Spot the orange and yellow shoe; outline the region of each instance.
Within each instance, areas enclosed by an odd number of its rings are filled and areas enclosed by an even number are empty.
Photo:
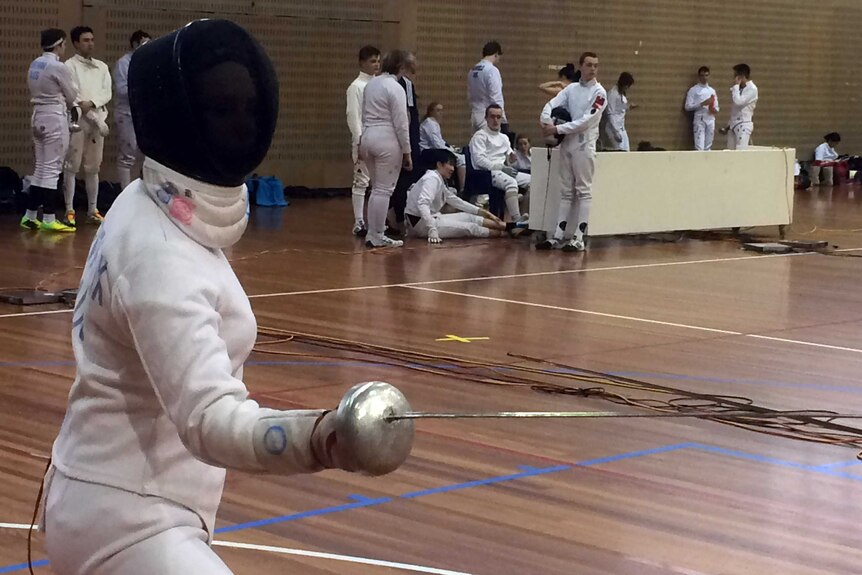
[[[65,217],[61,222],[68,227],[76,228],[76,223],[75,212],[74,210],[70,210],[66,212]]]
[[[40,223],[39,231],[60,232],[74,232],[77,230],[74,228],[66,225],[56,219],[49,223],[44,221]]]
[[[24,215],[20,221],[20,227],[30,230],[39,230],[42,222],[38,220],[33,220]]]
[[[87,219],[87,223],[99,225],[104,221],[104,218],[97,209],[95,212],[88,214]]]

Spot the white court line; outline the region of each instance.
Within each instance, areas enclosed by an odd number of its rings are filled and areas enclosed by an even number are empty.
[[[409,289],[484,300],[553,310],[619,319],[629,321],[653,324],[734,336],[740,336],[786,343],[862,354],[862,349],[830,345],[812,342],[732,331],[693,325],[668,322],[643,318],[598,312],[587,310],[507,299],[421,287],[413,286],[403,286]]]
[[[226,541],[213,540],[213,545],[218,546],[258,551],[265,551],[275,553],[349,562],[431,574],[438,575],[471,575],[468,573],[434,568],[417,565],[386,561],[367,558],[287,548]],[[31,524],[0,523],[0,529],[31,530]]]
[[[218,546],[276,553],[326,559],[384,567],[402,570],[440,575],[470,575],[469,573],[440,569],[409,564],[358,557],[277,547],[261,545],[222,541],[213,541],[213,545]]]
[[[696,260],[603,267],[528,273],[493,276],[487,276],[419,282],[360,286],[284,292],[250,295],[248,299],[261,299],[265,298],[347,292],[398,287],[411,287],[452,283],[483,281],[502,279],[510,279],[554,275],[608,271],[615,271],[687,265],[768,259],[816,254],[816,252],[763,255]],[[73,309],[63,310],[26,312],[5,314],[0,315],[0,319],[66,313],[71,313]],[[847,248],[834,251],[839,252],[862,251],[862,248]]]

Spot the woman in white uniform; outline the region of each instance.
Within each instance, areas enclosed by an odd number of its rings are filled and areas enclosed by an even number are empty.
[[[384,234],[387,214],[391,197],[396,186],[401,170],[412,171],[412,163],[406,94],[398,81],[405,72],[410,55],[407,51],[395,50],[384,56],[381,74],[368,82],[364,92],[362,120],[363,126],[359,149],[360,155],[366,163],[372,183],[372,189],[368,203],[368,229],[366,247],[401,247],[404,241],[390,239]]]
[[[630,106],[626,91],[634,84],[634,78],[629,72],[623,72],[619,77],[617,84],[608,92],[608,102],[605,114],[607,118],[605,129],[609,150],[630,151],[629,138],[625,126],[625,116]],[[632,104],[632,108],[637,107]]]
[[[85,266],[72,321],[72,341],[77,370],[62,428],[53,446],[52,463],[45,480],[44,542],[54,574],[62,575],[229,575],[231,571],[210,547],[227,468],[259,473],[300,474],[331,468],[360,471],[364,466],[336,435],[334,410],[283,411],[263,408],[250,398],[243,380],[243,366],[256,341],[256,323],[249,301],[222,250],[238,242],[246,227],[248,196],[244,180],[261,162],[270,147],[278,113],[278,84],[272,65],[258,43],[242,28],[225,20],[197,20],[171,34],[140,47],[131,62],[128,83],[131,111],[138,143],[146,158],[142,176],[120,194],[95,237]]]

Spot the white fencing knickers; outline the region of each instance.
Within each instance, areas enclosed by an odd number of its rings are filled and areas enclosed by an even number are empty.
[[[374,239],[382,238],[385,231],[386,216],[389,208],[389,202],[397,183],[400,174],[403,161],[403,157],[397,136],[392,126],[369,126],[363,132],[360,144],[360,156],[365,162],[371,179],[372,189],[368,205],[368,231]]]
[[[160,497],[142,495],[98,484],[74,480],[53,469],[46,478],[45,513],[43,524],[45,532],[45,546],[53,571],[59,575],[185,575],[203,573],[210,575],[231,575],[231,571],[208,545],[209,535],[200,516],[189,509]]]
[[[62,171],[70,140],[68,117],[65,106],[36,106],[32,115],[31,122],[35,155],[35,167],[31,181],[31,185],[53,190],[57,190],[59,177]]]
[[[358,146],[352,150],[353,169],[352,192],[352,200],[354,215],[356,222],[364,221],[365,195],[370,182],[369,170],[364,160],[359,157],[359,153]]]
[[[132,118],[130,111],[121,111],[117,110],[115,116],[115,125],[117,130],[118,140],[117,171],[122,190],[126,188],[132,180],[131,172],[140,156],[140,152],[137,145],[137,141]]]
[[[571,134],[566,136],[560,147],[561,198],[558,213],[558,223],[554,233],[554,239],[563,240],[566,230],[570,225],[574,224],[573,234],[576,239],[582,240],[587,231],[592,199],[591,190],[595,169],[596,141],[583,134]]]
[[[492,170],[491,175],[492,185],[496,188],[504,191],[504,196],[507,210],[513,221],[517,221],[521,216],[518,198],[519,188],[530,188],[531,178],[530,174],[518,172],[515,177],[510,176],[501,171],[496,170]]]
[[[75,177],[83,165],[88,202],[88,213],[95,213],[98,193],[99,172],[103,157],[104,139],[94,122],[81,118],[80,123],[82,130],[71,135],[69,148],[64,165],[64,188],[66,207],[67,211],[72,211],[75,187]]]
[[[443,239],[473,237],[490,237],[490,230],[482,225],[485,220],[482,216],[462,212],[458,213],[446,214],[439,213],[433,215],[439,237]],[[419,237],[427,238],[430,231],[424,220],[420,218],[415,225],[411,222],[418,217],[407,213],[407,219],[411,226],[410,234]]]
[[[731,150],[741,150],[745,149],[749,146],[750,138],[753,132],[753,122],[742,122],[735,125],[728,130],[727,137],[727,148]]]
[[[710,151],[714,140],[715,124],[715,117],[709,114],[700,118],[696,115],[693,121],[694,146],[696,151]]]

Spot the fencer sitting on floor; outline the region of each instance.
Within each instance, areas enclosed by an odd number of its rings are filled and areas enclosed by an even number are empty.
[[[284,474],[310,473],[329,468],[363,471],[363,461],[347,449],[335,430],[337,412],[320,410],[284,411],[263,408],[250,398],[243,380],[243,367],[256,341],[256,323],[248,298],[222,250],[238,242],[246,227],[248,196],[244,181],[265,156],[271,144],[278,112],[278,85],[272,64],[256,40],[232,21],[202,19],[138,48],[130,65],[128,87],[135,132],[145,159],[142,179],[134,181],[118,197],[93,241],[82,278],[72,322],[72,338],[77,370],[63,425],[53,446],[52,464],[45,478],[45,510],[41,525],[53,571],[60,575],[187,575],[193,573],[225,575],[232,573],[210,547],[227,468]]]
[[[446,183],[452,176],[456,168],[457,159],[454,153],[445,149],[432,149],[427,151],[427,157],[434,161],[435,169],[429,169],[408,191],[406,211],[410,235],[428,238],[429,243],[441,243],[443,239],[470,237],[500,237],[507,228],[506,224],[489,212],[463,200]],[[440,213],[445,204],[453,208],[459,213]],[[513,224],[508,225],[514,229]]]
[[[517,158],[512,148],[509,137],[500,130],[503,118],[503,111],[500,106],[493,104],[487,107],[485,115],[485,124],[472,137],[470,143],[471,159],[474,169],[491,171],[492,185],[496,188],[504,191],[506,207],[512,221],[517,222],[527,221],[527,216],[520,213],[518,193],[520,188],[529,189],[531,179],[529,174],[520,172],[508,164],[516,162]]]

